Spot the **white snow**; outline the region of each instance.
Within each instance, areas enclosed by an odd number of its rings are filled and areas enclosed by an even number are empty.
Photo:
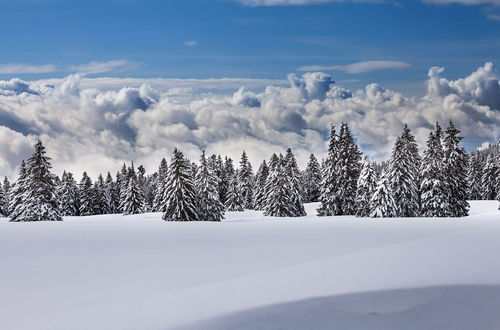
[[[494,201],[471,202],[471,216],[459,219],[359,219],[352,217],[317,217],[313,215],[316,205],[307,204],[308,217],[298,218],[268,218],[257,212],[230,212],[222,223],[191,222],[179,223],[161,221],[161,214],[66,217],[63,222],[10,223],[0,218],[0,329],[49,329],[53,330],[90,329],[333,329],[351,330],[387,329],[498,329],[500,325],[500,231],[500,214]]]

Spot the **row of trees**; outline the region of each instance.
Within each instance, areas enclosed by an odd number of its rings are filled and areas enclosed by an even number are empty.
[[[0,190],[0,213],[8,216],[13,221],[61,220],[65,216],[123,213],[163,212],[163,219],[171,221],[190,221],[194,220],[221,221],[225,211],[259,210],[270,216],[292,217],[305,215],[304,202],[319,202],[318,216],[355,215],[361,217],[451,217],[467,215],[469,206],[466,200],[484,187],[476,187],[479,175],[474,173],[481,173],[481,185],[491,185],[491,194],[485,197],[497,197],[500,177],[498,154],[491,151],[486,158],[481,152],[473,154],[469,165],[469,157],[460,143],[462,137],[451,122],[444,132],[439,125],[431,132],[422,159],[410,129],[406,126],[396,141],[389,161],[381,165],[364,160],[347,124],[341,124],[338,134],[334,126],[330,130],[328,153],[321,165],[312,153],[304,171],[300,170],[291,149],[283,155],[273,154],[269,160],[261,163],[255,175],[247,156],[244,151],[238,166],[234,166],[231,158],[213,155],[207,158],[204,151],[198,163],[192,163],[179,150],[175,150],[169,165],[163,158],[156,173],[147,175],[144,166],[124,165],[114,177],[108,172],[105,179],[101,174],[94,183],[85,171],[79,184],[70,172],[64,172],[61,179],[50,172],[51,165],[41,141],[37,142],[33,156],[21,163],[18,181],[12,185],[6,178]],[[495,173],[491,174],[489,162],[496,164]],[[485,178],[489,175],[496,175],[494,183]]]

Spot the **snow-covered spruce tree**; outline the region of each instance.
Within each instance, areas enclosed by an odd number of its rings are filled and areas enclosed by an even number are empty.
[[[59,210],[62,216],[75,216],[79,215],[79,204],[78,187],[73,177],[72,173],[64,171],[62,176],[60,186],[59,184],[57,193],[58,197],[58,202]]]
[[[94,202],[95,202],[94,195],[92,180],[91,179],[86,172],[83,172],[82,178],[79,185],[79,215],[84,216],[92,215],[96,214]]]
[[[498,168],[495,156],[490,154],[487,158],[484,166],[481,181],[481,185],[482,195],[484,200],[495,200],[497,193],[497,178]]]
[[[233,175],[229,183],[225,205],[225,211],[237,211],[239,212],[244,211],[243,203],[243,199],[241,194],[240,187],[238,180],[238,170],[236,170]]]
[[[450,209],[450,216],[455,217],[468,216],[469,205],[467,201],[467,179],[468,157],[467,153],[460,143],[463,138],[460,133],[451,120],[445,132],[444,143],[444,174],[447,182],[448,196],[448,202]]]
[[[127,189],[126,187],[124,194],[124,198],[120,207],[124,215],[137,214],[144,213],[144,197],[138,181],[138,177],[135,171],[133,163],[129,169],[128,182]]]
[[[320,192],[321,180],[321,169],[319,163],[314,154],[311,154],[309,158],[308,164],[303,176],[304,188],[304,193],[305,197],[304,198],[305,202],[317,202],[319,199],[321,191]]]
[[[226,170],[224,162],[221,156],[219,155],[218,154],[216,165],[218,178],[219,178],[218,192],[220,201],[224,204],[226,200],[227,193],[229,184],[229,180],[228,175],[226,172]]]
[[[474,153],[469,159],[469,163],[467,175],[467,194],[469,200],[478,200],[482,199],[481,188],[481,175],[482,171],[481,164],[476,155]]]
[[[20,165],[19,172],[18,180],[14,184],[11,189],[10,199],[9,206],[9,215],[10,219],[17,219],[22,213],[24,209],[25,205],[25,192],[27,188],[27,178],[28,174],[27,173],[25,161],[23,160]]]
[[[371,200],[377,186],[377,175],[374,168],[373,164],[365,158],[362,165],[362,169],[357,183],[356,204],[357,209],[356,214],[357,217],[369,217],[371,214]]]
[[[2,186],[0,182],[0,217],[5,217],[7,214],[8,205],[6,197]]]
[[[109,214],[114,214],[118,212],[119,206],[118,202],[119,196],[118,198],[118,193],[116,190],[116,186],[110,173],[111,172],[108,172],[106,177],[104,191],[104,200],[106,204],[106,208],[108,209]]]
[[[224,205],[220,202],[218,190],[218,178],[215,173],[209,165],[205,156],[205,151],[203,151],[198,168],[198,171],[196,176],[195,183],[198,201],[197,203],[198,207],[198,212],[200,220],[209,221],[221,221],[224,217]]]
[[[394,200],[391,189],[391,185],[388,178],[387,174],[384,170],[378,182],[370,202],[370,217],[377,218],[396,217],[398,208]]]
[[[320,206],[317,210],[319,216],[330,216],[338,214],[339,195],[338,197],[339,186],[338,179],[339,179],[338,170],[339,163],[338,158],[339,150],[338,143],[338,136],[334,126],[332,125],[329,136],[329,142],[328,153],[322,167],[322,180],[320,189],[321,193],[319,198]]]
[[[197,197],[192,176],[192,167],[189,160],[185,159],[183,155],[179,150],[175,149],[169,168],[168,175],[166,181],[165,188],[166,192],[164,200],[162,202],[162,207],[165,211],[163,215],[163,220],[170,221],[194,221],[199,220],[197,201]]]
[[[390,183],[394,199],[397,207],[397,211],[396,215],[399,217],[417,217],[419,214],[419,174],[420,158],[418,154],[418,147],[412,134],[406,124],[402,136],[397,138],[395,143],[389,163],[387,175]]]
[[[118,203],[119,207],[119,211],[123,213],[123,211],[120,207],[122,204],[125,198],[125,191],[127,190],[129,177],[129,171],[127,168],[125,163],[123,163],[122,167],[119,173],[117,174],[116,187],[118,194],[119,198]]]
[[[97,181],[94,183],[93,192],[94,201],[95,209],[95,214],[109,214],[110,212],[108,208],[108,204],[106,203],[105,192],[105,183],[102,174],[99,174]]]
[[[166,190],[165,188],[166,180],[168,173],[168,167],[166,159],[162,157],[158,171],[158,174],[156,180],[156,189],[155,196],[153,204],[153,210],[156,212],[162,212],[166,211],[161,207],[163,206],[162,202],[165,197]]]
[[[280,155],[279,160],[273,167],[270,172],[267,182],[267,187],[266,189],[268,193],[264,214],[267,216],[283,217],[294,216],[294,206],[290,199],[290,183],[287,177],[286,165],[282,155]]]
[[[23,209],[21,213],[17,214],[15,218],[11,218],[11,221],[61,221],[62,218],[58,210],[55,191],[56,190],[55,175],[50,172],[51,166],[50,159],[46,154],[45,148],[40,140],[34,146],[35,150],[33,154],[26,162],[26,171],[27,175],[23,201]]]
[[[243,200],[245,209],[253,209],[253,197],[254,181],[254,177],[251,163],[249,161],[245,151],[243,151],[240,162],[239,171],[239,175],[238,177],[241,193]]]
[[[337,194],[339,202],[336,215],[354,215],[356,211],[355,201],[357,181],[361,170],[361,153],[352,136],[349,128],[346,123],[342,123],[338,139],[338,163],[338,190]]]
[[[292,212],[290,216],[298,217],[301,216],[305,216],[306,214],[303,203],[303,193],[301,183],[301,174],[299,169],[295,158],[290,148],[288,148],[284,160],[285,178],[288,180],[289,198],[291,205],[291,210]]]
[[[5,212],[4,215],[9,216],[9,210],[11,191],[11,184],[7,177],[5,177],[3,183],[3,189],[5,202],[4,211]]]
[[[265,207],[266,203],[267,194],[266,187],[266,181],[268,177],[269,173],[269,169],[265,160],[264,160],[259,167],[255,179],[254,203],[254,210],[263,211]]]
[[[430,133],[429,138],[426,144],[426,148],[422,162],[421,178],[422,177],[420,192],[421,192],[421,215],[425,217],[449,217],[450,211],[448,200],[448,189],[446,184],[446,180],[443,169],[444,152],[442,147],[441,136],[442,133],[440,125],[436,123],[436,130]]]

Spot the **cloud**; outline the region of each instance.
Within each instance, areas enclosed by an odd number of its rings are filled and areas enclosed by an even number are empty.
[[[132,70],[137,68],[142,64],[123,60],[114,60],[110,61],[104,61],[106,62],[94,61],[89,63],[78,65],[70,66],[69,69],[70,71],[77,72],[83,74],[94,74],[112,72],[116,72]]]
[[[50,64],[42,65],[37,65],[18,63],[11,63],[7,64],[0,64],[0,74],[24,74],[45,73],[49,73],[58,71],[58,66]]]
[[[500,23],[500,15],[498,14],[488,14],[486,15],[488,19],[496,21],[499,21]]]
[[[347,65],[341,65],[323,66],[317,65],[309,66],[305,66],[298,68],[298,71],[327,71],[331,70],[336,71],[342,71],[353,74],[357,74],[375,71],[385,70],[392,69],[405,69],[410,67],[411,65],[407,63],[399,61],[364,61],[360,62],[354,63]]]
[[[450,4],[455,3],[459,4],[472,5],[493,4],[500,4],[500,0],[421,0],[424,2],[439,4]]]
[[[188,40],[184,42],[184,45],[190,47],[199,45],[198,44],[198,42],[194,40]]]
[[[42,138],[53,161],[55,172],[59,174],[65,169],[72,171],[78,177],[86,169],[94,179],[101,172],[118,170],[123,162],[133,160],[145,166],[148,172],[154,171],[162,157],[169,158],[173,149],[178,146],[192,160],[197,160],[202,149],[238,159],[242,150],[247,150],[255,166],[272,152],[280,152],[291,146],[298,157],[299,164],[303,167],[310,151],[323,158],[327,145],[325,139],[331,124],[349,123],[357,141],[367,155],[373,159],[383,159],[389,154],[395,139],[406,122],[415,134],[419,143],[423,145],[433,124],[439,120],[444,126],[449,119],[453,120],[466,137],[478,144],[497,141],[500,134],[500,85],[493,63],[486,63],[464,78],[453,80],[445,78],[443,68],[434,67],[429,70],[426,95],[420,98],[410,97],[376,84],[370,84],[361,89],[352,91],[337,85],[329,74],[319,72],[305,73],[301,76],[290,74],[287,81],[228,79],[199,79],[179,80],[91,78],[76,74],[65,78],[30,82],[17,79],[0,82],[0,175],[14,176],[20,160],[29,156],[32,144],[38,137]]]

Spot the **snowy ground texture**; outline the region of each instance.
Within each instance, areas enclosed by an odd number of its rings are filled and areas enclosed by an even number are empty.
[[[165,223],[160,215],[68,217],[64,222],[12,223],[0,218],[0,329],[49,329],[53,330],[92,329],[246,329],[413,330],[420,329],[433,330],[500,329],[500,213],[496,202],[472,202],[471,216],[461,219],[358,219],[351,217],[264,218],[260,212],[229,213],[223,223]],[[314,214],[315,205],[307,205],[309,214]]]

